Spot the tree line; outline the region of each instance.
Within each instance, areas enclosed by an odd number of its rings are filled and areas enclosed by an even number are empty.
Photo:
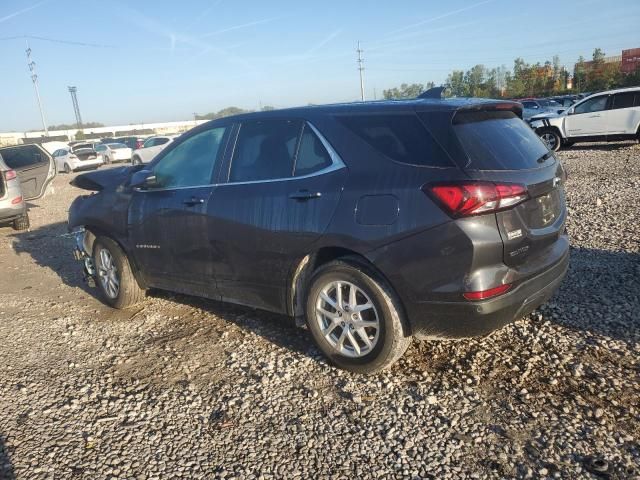
[[[521,58],[515,58],[512,71],[503,66],[490,69],[479,63],[467,71],[453,70],[448,76],[444,85],[448,90],[449,95],[463,97],[505,97],[509,98],[532,97],[541,97],[571,93],[596,91],[619,87],[640,85],[640,67],[630,74],[623,74],[620,63],[606,63],[605,54],[600,48],[596,48],[589,63],[581,55],[575,65],[572,77],[573,89],[568,88],[570,73],[561,64],[557,55],[543,63],[528,64]],[[384,99],[415,98],[422,92],[434,86],[434,82],[406,84],[383,91]]]

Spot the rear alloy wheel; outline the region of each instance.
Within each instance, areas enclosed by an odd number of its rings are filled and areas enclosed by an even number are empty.
[[[144,291],[139,286],[134,276],[127,256],[117,243],[108,237],[98,237],[94,243],[93,254],[93,261],[96,272],[96,282],[105,303],[114,308],[121,309],[126,308],[140,302],[144,297]]]
[[[545,129],[539,132],[539,137],[543,140],[550,150],[554,151],[558,151],[560,149],[562,140],[559,134],[555,130],[551,129]]]
[[[24,213],[24,214],[17,218],[13,221],[13,228],[18,231],[25,230],[29,229],[30,225],[30,221],[29,218],[28,213]]]
[[[72,170],[68,164],[66,162],[64,165],[64,171],[66,174],[70,174],[72,171]]]
[[[339,260],[323,266],[313,275],[307,297],[306,308],[306,320],[315,342],[332,363],[344,369],[360,373],[375,373],[389,367],[401,357],[409,346],[411,339],[407,334],[401,319],[402,310],[394,293],[386,283],[366,267],[354,262]]]

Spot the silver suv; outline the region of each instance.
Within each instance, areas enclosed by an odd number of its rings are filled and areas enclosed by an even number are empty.
[[[40,198],[45,192],[48,185],[56,175],[55,167],[52,156],[48,152],[38,145],[33,144],[0,148],[0,224],[11,222],[16,230],[24,230],[29,228],[29,222],[28,211],[26,202]]]

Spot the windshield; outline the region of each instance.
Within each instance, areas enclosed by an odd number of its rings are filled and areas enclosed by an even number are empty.
[[[512,112],[491,112],[458,112],[454,118],[453,123],[454,131],[467,156],[468,162],[464,168],[480,170],[517,170],[538,168],[543,165],[537,161],[548,153],[548,149],[532,129]]]

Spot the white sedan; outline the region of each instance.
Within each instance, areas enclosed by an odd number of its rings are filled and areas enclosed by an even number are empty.
[[[56,150],[53,154],[56,167],[56,171],[61,172],[70,173],[76,171],[83,170],[96,169],[103,164],[102,156],[92,148],[83,145],[70,148],[64,148]]]
[[[133,165],[144,164],[148,163],[159,153],[171,143],[178,136],[153,136],[146,139],[142,147],[133,151],[131,161]]]
[[[95,150],[102,155],[105,164],[124,161],[129,162],[131,159],[132,153],[132,149],[121,143],[109,143],[105,144],[95,144]]]

